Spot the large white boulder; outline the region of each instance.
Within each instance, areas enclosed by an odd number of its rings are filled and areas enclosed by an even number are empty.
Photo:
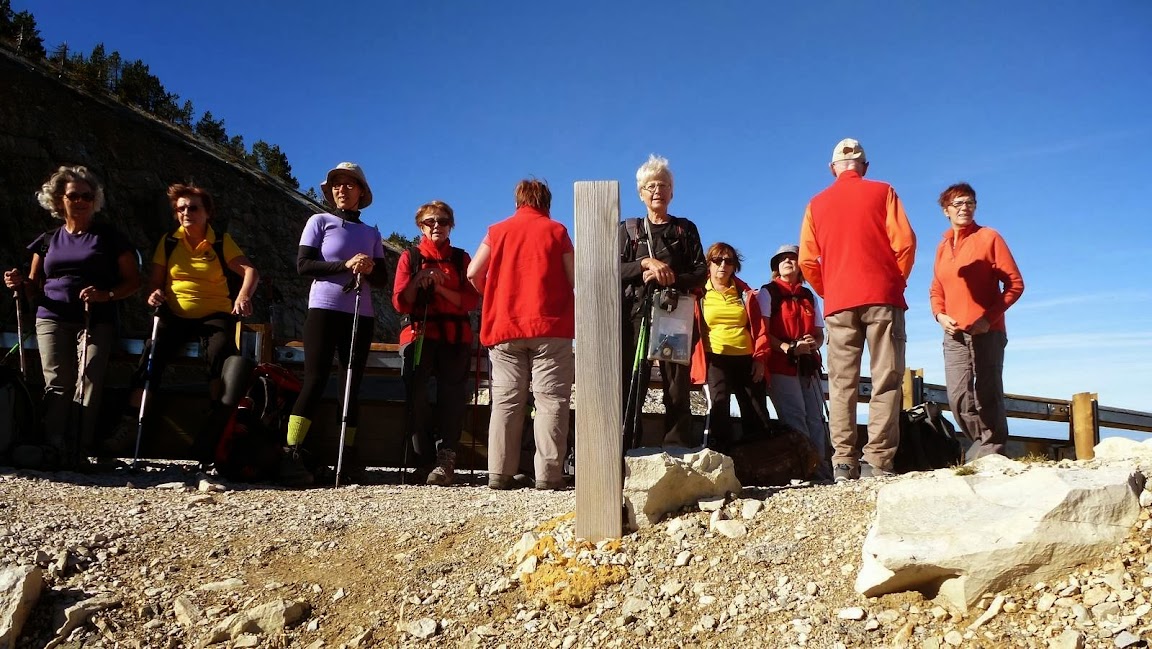
[[[1103,461],[1127,461],[1146,466],[1152,465],[1152,438],[1141,441],[1120,437],[1110,437],[1104,439],[1094,447],[1094,453],[1095,459]]]
[[[36,603],[43,589],[42,569],[36,566],[24,565],[0,568],[0,649],[9,649],[15,646],[27,617]]]
[[[937,595],[963,613],[984,594],[998,591],[1015,582],[1033,582],[1065,575],[1070,567],[1102,558],[1127,536],[1139,513],[1144,476],[1129,467],[1071,468],[1027,466],[995,455],[971,463],[978,473],[958,477],[951,468],[938,470],[918,479],[895,482],[879,489],[875,520],[864,542],[862,565],[855,584],[856,591],[869,597],[909,589]]]
[[[737,478],[732,460],[727,456],[708,449],[693,452],[687,449],[668,449],[642,448],[629,451],[625,457],[625,477],[623,491],[629,525],[633,529],[654,524],[665,514],[676,511],[703,498],[739,493],[742,487]]]

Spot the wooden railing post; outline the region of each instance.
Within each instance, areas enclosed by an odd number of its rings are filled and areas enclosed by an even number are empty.
[[[591,542],[622,536],[623,477],[621,467],[622,450],[621,403],[622,384],[621,359],[621,297],[618,250],[619,202],[619,183],[615,181],[582,181],[575,183],[576,368],[575,382],[578,405],[576,411],[576,535]]]
[[[902,385],[902,406],[905,411],[924,402],[924,392],[923,369],[916,369],[906,368],[904,374]]]
[[[1094,447],[1099,441],[1098,394],[1085,392],[1073,395],[1071,409],[1071,435],[1075,448],[1076,460],[1085,460],[1094,458]]]

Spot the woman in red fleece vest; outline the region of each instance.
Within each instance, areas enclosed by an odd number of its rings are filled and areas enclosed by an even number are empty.
[[[479,295],[467,280],[465,270],[470,259],[466,252],[452,246],[449,237],[454,224],[454,211],[443,201],[432,201],[417,209],[415,221],[422,235],[418,246],[403,252],[398,263],[393,292],[393,304],[398,312],[407,316],[400,334],[407,401],[407,429],[418,467],[427,467],[435,459],[435,466],[425,479],[427,484],[445,486],[453,484],[457,448],[467,406],[467,380],[473,333],[468,313],[478,305]],[[427,432],[427,383],[434,375],[436,379],[437,392],[435,440]],[[418,363],[416,358],[417,346],[422,350]]]
[[[711,403],[709,447],[722,452],[726,451],[733,440],[730,408],[731,398],[735,396],[740,407],[742,430],[745,435],[765,432],[768,424],[763,383],[767,373],[770,352],[767,334],[754,291],[735,275],[741,269],[740,256],[730,244],[718,242],[710,246],[705,256],[708,263],[709,278],[702,295],[696,302],[696,325],[700,334],[693,353],[691,368],[691,383],[706,386]]]
[[[489,350],[492,408],[489,431],[489,488],[514,489],[519,461],[521,438],[530,386],[536,409],[533,421],[535,443],[534,472],[536,489],[562,490],[566,487],[562,464],[566,450],[574,369],[572,342],[575,334],[574,269],[574,248],[565,226],[550,218],[551,191],[542,180],[521,180],[515,189],[516,214],[490,227],[468,269],[468,278],[483,295],[481,341]]]

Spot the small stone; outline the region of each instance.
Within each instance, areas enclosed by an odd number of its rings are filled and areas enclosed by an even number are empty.
[[[650,607],[650,603],[646,600],[637,597],[629,596],[624,602],[621,608],[622,613],[627,617],[638,617],[639,613],[643,612]]]
[[[745,500],[742,505],[741,510],[741,517],[746,520],[750,520],[756,517],[759,512],[763,510],[764,506],[763,502],[759,500]]]
[[[881,626],[878,620],[874,618],[870,618],[865,623],[865,630],[872,631],[876,630]]]
[[[1058,598],[1055,594],[1047,593],[1043,595],[1037,601],[1035,608],[1039,612],[1047,612],[1052,608]]]
[[[704,629],[708,630],[712,630],[716,625],[716,620],[713,616],[709,615],[705,615],[700,618],[699,626]]]
[[[859,621],[864,619],[866,614],[863,608],[857,607],[850,607],[839,610],[837,615],[839,619]]]
[[[672,597],[680,593],[684,587],[683,583],[675,580],[665,582],[660,588],[661,594],[668,597]]]
[[[215,498],[209,494],[202,494],[193,497],[188,501],[187,505],[189,508],[202,505],[215,504]]]
[[[949,645],[958,647],[962,644],[964,639],[962,634],[956,630],[952,630],[945,634],[944,641]]]
[[[814,582],[807,582],[805,589],[807,594],[810,596],[814,596],[818,594],[819,590],[818,584]]]
[[[237,578],[231,578],[217,582],[213,582],[201,585],[198,590],[211,592],[218,591],[233,590],[241,588],[245,586],[244,580]]]
[[[1066,629],[1058,636],[1048,642],[1048,649],[1083,649],[1084,645],[1084,637],[1082,633],[1073,629]]]
[[[411,622],[407,625],[405,630],[411,635],[417,638],[424,639],[428,638],[436,634],[439,627],[437,622],[430,618],[424,618]]]
[[[1141,642],[1140,637],[1130,632],[1125,630],[1115,636],[1114,641],[1114,645],[1119,649],[1131,646]]]
[[[713,512],[720,510],[725,505],[725,499],[722,495],[718,497],[713,497],[701,499],[698,502],[699,509],[702,511]]]
[[[734,539],[744,537],[747,533],[747,528],[743,522],[731,520],[721,520],[715,524],[714,529],[719,533],[726,537]]]
[[[193,627],[202,617],[202,612],[192,603],[190,599],[184,596],[178,596],[173,603],[173,609],[175,617],[178,623],[185,627]]]
[[[690,550],[684,550],[679,553],[676,558],[674,562],[674,567],[680,567],[687,566],[691,560],[692,554]]]
[[[893,609],[886,609],[876,615],[876,619],[881,623],[886,625],[893,624],[900,619],[900,613]]]
[[[260,642],[259,636],[252,634],[246,634],[248,633],[239,635],[233,642],[231,646],[237,649],[242,649],[253,648],[259,646]]]

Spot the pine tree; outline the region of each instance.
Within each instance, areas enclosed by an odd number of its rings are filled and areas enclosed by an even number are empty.
[[[394,231],[383,240],[403,249],[405,249],[417,245],[418,242],[416,238],[409,238],[397,232]]]
[[[299,181],[291,175],[292,169],[286,156],[277,145],[273,145],[258,139],[252,146],[252,155],[255,159],[257,166],[268,174],[282,180],[294,188],[299,188]]]
[[[210,111],[205,111],[201,118],[195,125],[193,130],[196,135],[214,144],[224,147],[228,145],[228,137],[224,124],[224,120],[216,120],[213,116]]]
[[[316,202],[323,202],[320,196],[317,192],[315,187],[309,187],[305,194],[305,196],[312,200]]]
[[[17,13],[12,16],[10,28],[13,33],[14,39],[19,43],[18,50],[21,55],[29,59],[38,60],[45,58],[47,54],[45,47],[34,17],[30,12],[25,10]]]

